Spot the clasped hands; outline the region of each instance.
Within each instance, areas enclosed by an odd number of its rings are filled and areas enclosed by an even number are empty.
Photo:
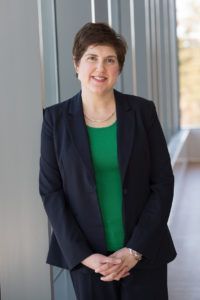
[[[99,273],[102,275],[100,279],[103,281],[107,282],[115,280],[119,281],[122,278],[126,277],[130,275],[130,271],[138,262],[133,255],[130,254],[128,248],[125,247],[113,253],[112,255],[108,256],[96,253],[91,255],[82,261],[82,264],[92,269],[97,273]]]

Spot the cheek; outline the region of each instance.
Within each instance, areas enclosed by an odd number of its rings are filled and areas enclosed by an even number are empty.
[[[118,77],[119,75],[119,68],[116,68],[112,70],[111,73],[113,77]]]
[[[78,71],[78,76],[79,80],[83,81],[86,77],[86,73],[87,73],[85,69],[86,68],[80,68]]]
[[[84,77],[83,76],[85,77],[86,76],[88,75],[89,76],[92,71],[92,67],[87,65],[83,66],[79,69],[79,71],[80,76]]]

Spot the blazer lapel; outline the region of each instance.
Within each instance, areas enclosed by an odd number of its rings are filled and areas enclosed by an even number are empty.
[[[131,153],[133,145],[135,130],[135,112],[134,110],[128,101],[127,96],[123,94],[118,92],[115,90],[116,107],[117,111],[117,137],[118,153],[118,157],[121,175],[122,183],[124,182],[126,171]]]
[[[95,186],[95,179],[91,156],[87,130],[85,123],[83,112],[82,100],[81,96],[81,92],[80,92],[72,99],[70,105],[68,113],[68,117],[67,119],[70,129],[70,133],[75,146],[85,167],[88,171],[88,173],[93,185]]]

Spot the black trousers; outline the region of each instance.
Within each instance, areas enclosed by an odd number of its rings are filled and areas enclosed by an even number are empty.
[[[131,273],[128,277],[124,278],[119,281],[108,282],[104,282],[99,279],[101,275],[96,273],[90,269],[84,266],[79,266],[81,267],[75,269],[70,272],[76,295],[78,300],[168,300],[167,279],[167,265],[157,268],[141,269],[133,268],[130,273]]]

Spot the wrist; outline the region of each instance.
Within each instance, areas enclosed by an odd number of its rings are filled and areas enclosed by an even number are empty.
[[[142,260],[142,254],[130,248],[126,248],[129,250],[129,254],[133,256],[134,256],[135,260],[139,261]]]

